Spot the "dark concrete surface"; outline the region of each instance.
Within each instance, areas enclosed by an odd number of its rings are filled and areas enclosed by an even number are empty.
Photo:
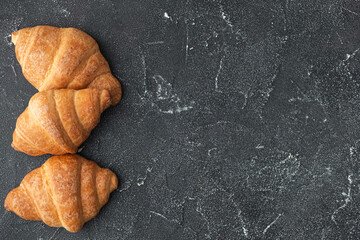
[[[0,128],[1,135],[0,154],[0,239],[134,239],[172,239],[360,239],[360,2],[347,0],[212,1],[184,0],[143,1],[137,0],[15,1],[5,0],[0,3]],[[17,117],[26,108],[29,98],[37,91],[24,79],[9,37],[14,30],[37,25],[51,25],[61,27],[75,27],[85,31],[97,40],[114,73],[124,86],[124,97],[120,104],[107,110],[103,115],[100,123],[83,146],[81,155],[113,170],[120,177],[120,186],[97,217],[86,224],[80,232],[72,234],[63,229],[49,228],[41,222],[26,221],[3,209],[3,202],[8,192],[18,185],[28,172],[42,165],[49,156],[33,157],[14,151],[10,145]]]

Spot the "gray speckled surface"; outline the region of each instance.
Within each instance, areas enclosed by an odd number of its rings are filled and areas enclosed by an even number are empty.
[[[7,0],[0,3],[0,129],[2,137],[0,147],[0,239],[7,239],[201,239],[360,239],[360,163],[360,2],[347,0],[212,1],[182,0],[144,1],[133,0],[117,1],[11,1]],[[25,108],[35,89],[24,79],[8,36],[14,30],[40,24],[77,27],[92,35],[98,42],[114,73],[124,85],[124,97],[120,104],[104,112],[101,122],[83,145],[82,155],[97,162],[100,166],[111,168],[120,178],[120,186],[97,217],[86,224],[80,232],[72,235],[63,229],[50,228],[39,222],[29,222],[5,211],[2,203],[10,190],[17,186],[26,174],[43,163],[49,156],[31,157],[13,150],[10,145],[16,119]]]

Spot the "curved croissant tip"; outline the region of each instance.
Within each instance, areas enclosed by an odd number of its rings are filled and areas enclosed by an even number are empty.
[[[12,211],[12,208],[10,203],[9,196],[11,192],[7,195],[7,196],[4,202],[4,206],[7,211]]]
[[[11,146],[14,150],[19,151],[20,151],[16,146],[14,143],[14,140],[11,144]]]
[[[72,233],[75,233],[81,230],[83,226],[83,224],[80,225],[72,227],[65,227],[64,225],[64,228],[68,231]]]
[[[111,98],[110,93],[106,90],[102,90],[101,93],[100,97],[101,107],[101,111],[103,111],[108,108],[111,104]]]
[[[118,185],[118,180],[115,174],[113,174],[113,176],[111,178],[111,187],[112,191],[116,189],[117,189]]]
[[[18,37],[18,32],[13,32],[11,36],[11,40],[14,45],[16,44]]]
[[[111,91],[111,95],[112,101],[111,105],[113,106],[117,105],[120,101],[122,97],[122,90],[121,86],[117,88],[115,88],[115,89]]]

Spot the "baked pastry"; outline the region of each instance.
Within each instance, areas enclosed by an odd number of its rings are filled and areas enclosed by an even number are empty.
[[[40,91],[52,89],[61,89],[66,88],[77,89],[90,88],[105,89],[109,91],[112,99],[112,105],[116,104],[120,101],[122,93],[120,83],[111,73],[109,66],[107,62],[101,53],[98,45],[94,39],[83,31],[73,28],[60,28],[48,26],[38,26],[30,28],[25,28],[12,33],[12,41],[15,45],[16,56],[22,68],[23,73],[26,79],[36,88]]]
[[[55,155],[59,155],[67,153],[76,153],[79,147],[87,138],[92,130],[99,122],[101,113],[110,106],[110,96],[108,90],[88,89],[77,90],[69,89],[62,89],[58,90],[50,90],[37,93],[30,99],[28,107],[24,111],[17,120],[13,138],[12,147],[16,150],[34,156],[42,155],[48,153]]]
[[[27,174],[21,182],[20,186],[10,191],[5,200],[5,208],[9,211],[13,212],[22,218],[28,220],[41,220],[50,227],[62,227],[71,232],[77,232],[83,227],[84,223],[95,217],[103,206],[108,202],[109,194],[117,188],[118,184],[118,180],[115,174],[108,169],[100,168],[95,162],[87,160],[79,155],[68,155],[50,157],[41,167],[34,170]]]

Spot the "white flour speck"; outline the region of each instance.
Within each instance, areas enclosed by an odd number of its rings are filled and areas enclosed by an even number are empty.
[[[65,9],[60,9],[59,12],[65,17],[69,17],[70,15],[70,13],[67,9],[63,8]]]

